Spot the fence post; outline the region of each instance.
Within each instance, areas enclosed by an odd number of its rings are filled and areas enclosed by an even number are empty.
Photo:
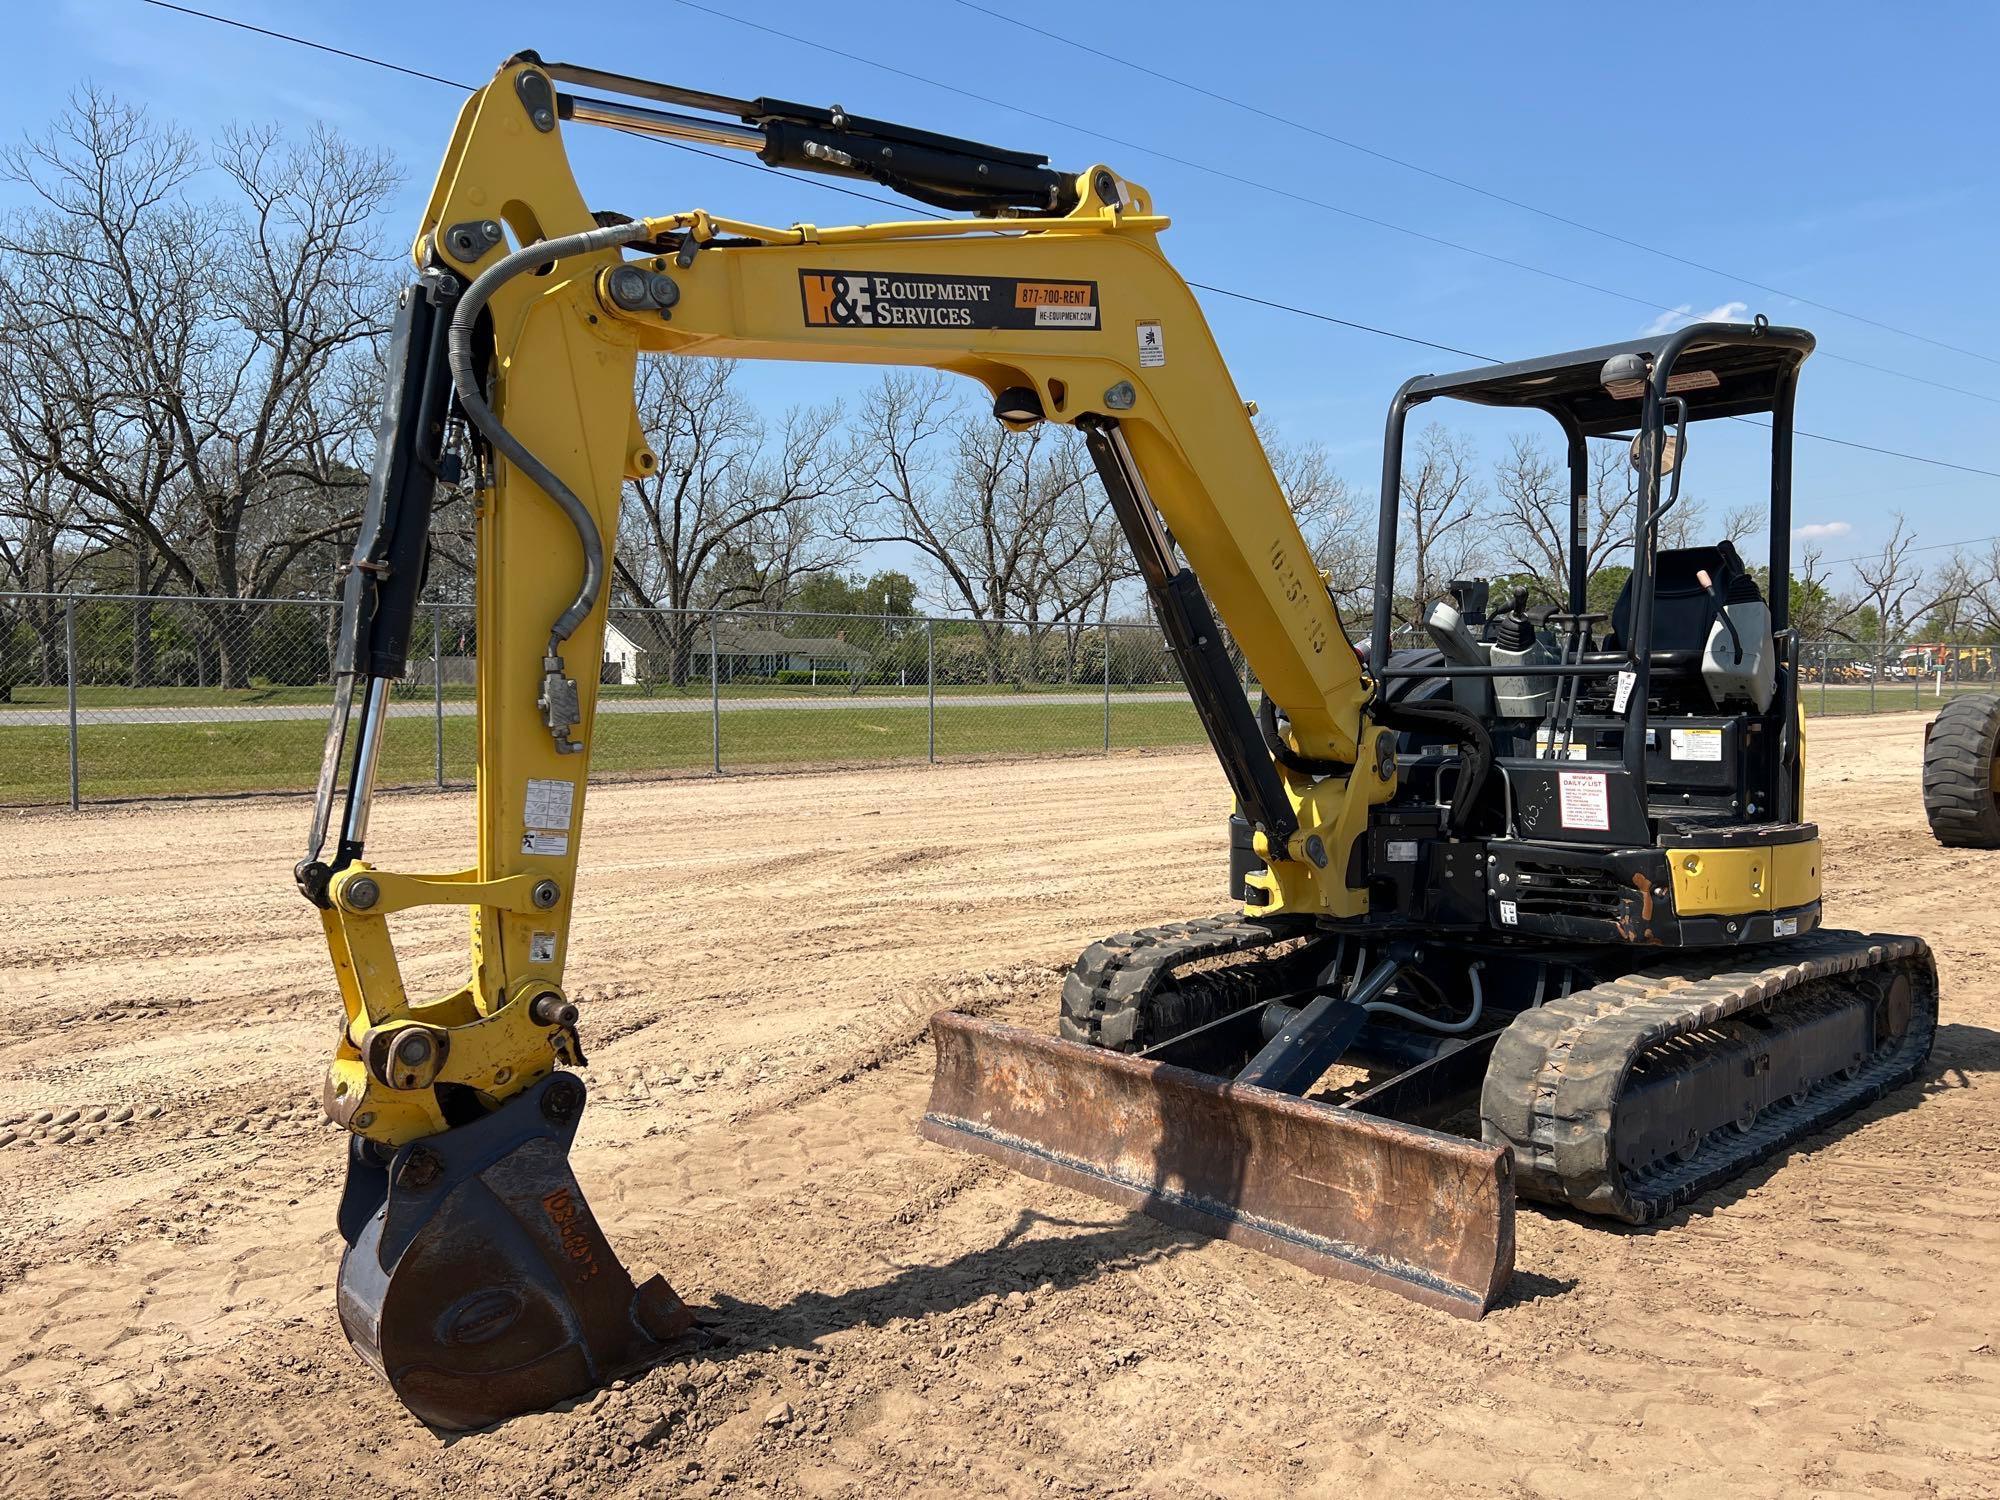
[[[719,654],[717,621],[715,613],[711,611],[708,619],[711,701],[712,759],[713,773],[719,776],[722,772],[719,696]]]
[[[442,687],[440,641],[442,626],[442,605],[434,602],[432,606],[432,628],[431,661],[433,669],[435,716],[435,782],[439,791],[445,788],[444,701]]]
[[[1882,661],[1878,650],[1875,660],[1870,664],[1868,710],[1871,715],[1877,711],[1877,691],[1882,668]]]
[[[934,627],[933,621],[927,618],[924,623],[925,629],[927,662],[926,671],[927,699],[927,734],[928,744],[927,755],[929,763],[935,764],[937,760],[936,727],[936,685]]]
[[[1101,624],[1103,653],[1103,750],[1107,755],[1111,748],[1112,716],[1111,693],[1111,660],[1112,654],[1110,628],[1108,621]]]
[[[64,617],[67,688],[68,744],[70,805],[73,811],[80,810],[80,771],[78,733],[78,668],[75,626],[75,598],[66,596]]]
[[[1820,715],[1825,716],[1828,708],[1828,678],[1830,670],[1830,647],[1823,642],[1820,649],[1821,664],[1820,675]]]

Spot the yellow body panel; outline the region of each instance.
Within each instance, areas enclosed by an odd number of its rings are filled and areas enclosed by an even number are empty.
[[[1819,901],[1821,892],[1820,868],[1821,844],[1817,839],[1799,843],[1749,848],[1713,849],[1676,849],[1669,851],[1674,907],[1679,916],[1738,916],[1758,912],[1783,911]]]

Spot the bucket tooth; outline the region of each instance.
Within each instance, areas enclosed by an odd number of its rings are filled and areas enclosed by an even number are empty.
[[[364,1140],[354,1140],[338,1224],[349,1245],[341,1261],[337,1302],[343,1329],[358,1353],[379,1370],[412,1413],[441,1430],[465,1430],[552,1405],[652,1361],[693,1324],[692,1314],[657,1275],[636,1288],[588,1207],[567,1160],[586,1096],[575,1075],[559,1071],[475,1122],[405,1145],[381,1166]]]
[[[1241,1243],[1325,1275],[1376,1286],[1460,1316],[1478,1318],[1498,1300],[1513,1273],[1515,1200],[1510,1155],[1505,1149],[945,1011],[930,1020],[937,1058],[933,1092],[919,1132],[935,1142],[983,1154],[1033,1176],[1133,1208],[1170,1225]]]

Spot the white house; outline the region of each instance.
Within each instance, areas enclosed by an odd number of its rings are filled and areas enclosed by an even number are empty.
[[[643,674],[643,659],[647,653],[645,648],[638,645],[614,623],[607,622],[603,650],[604,659],[600,681],[608,685],[627,685],[639,683]]]

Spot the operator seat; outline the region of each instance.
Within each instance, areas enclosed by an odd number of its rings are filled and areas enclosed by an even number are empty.
[[[1655,675],[1699,674],[1704,649],[1731,582],[1748,571],[1732,543],[1726,540],[1710,546],[1660,550],[1656,555],[1655,596],[1650,666]],[[1609,629],[1602,645],[1607,653],[1622,654],[1631,638],[1633,610],[1633,580],[1628,578],[1613,608]],[[1700,576],[1705,573],[1710,581],[1706,586]]]

